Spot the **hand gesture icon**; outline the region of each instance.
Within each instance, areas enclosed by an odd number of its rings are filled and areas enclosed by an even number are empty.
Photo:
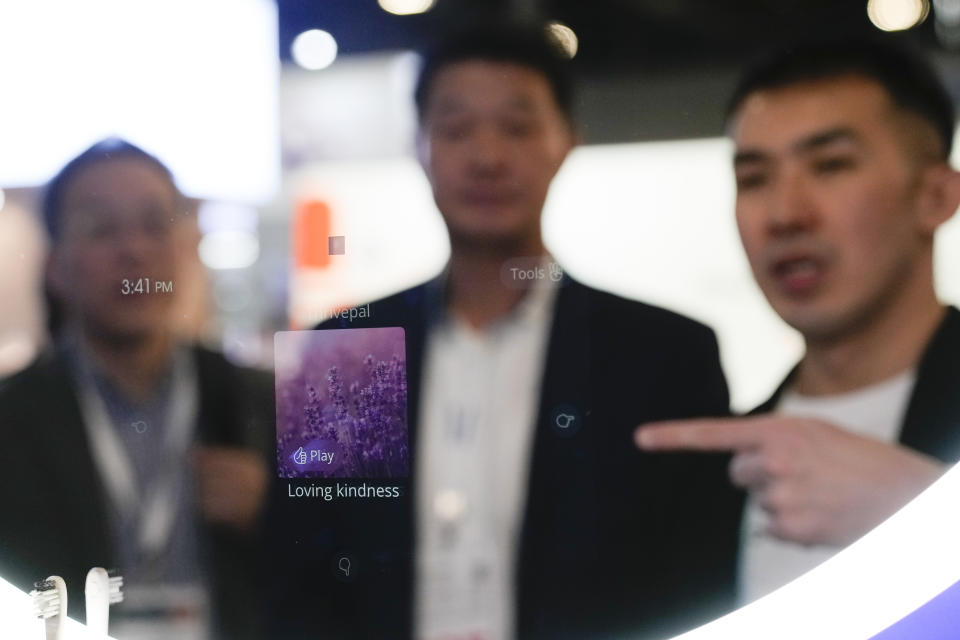
[[[559,282],[563,277],[563,271],[559,264],[555,262],[550,262],[549,266],[550,278],[553,282]]]
[[[292,455],[293,459],[296,464],[301,465],[306,464],[307,460],[307,455],[302,446]]]

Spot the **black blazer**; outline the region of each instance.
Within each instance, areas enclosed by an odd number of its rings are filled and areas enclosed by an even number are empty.
[[[918,364],[915,384],[911,393],[899,434],[899,443],[950,464],[956,463],[960,458],[960,311],[952,306],[947,309],[945,317],[931,338]],[[784,392],[794,379],[798,369],[794,368],[768,400],[751,413],[766,413],[774,410]]]
[[[87,571],[93,566],[114,567],[106,495],[90,452],[75,391],[62,353],[48,353],[0,385],[0,576],[27,591],[33,582],[55,573],[67,580],[69,616],[84,620],[84,584]],[[217,353],[195,348],[200,403],[199,440],[205,444],[264,447],[271,439],[273,397],[268,377],[232,366]],[[257,591],[255,540],[227,528],[205,525],[202,551],[209,559],[213,592],[214,619],[223,638],[254,637],[261,598]]]
[[[727,482],[725,455],[642,454],[633,444],[633,430],[641,423],[659,419],[728,414],[728,395],[713,331],[681,315],[592,289],[566,277],[557,294],[542,380],[517,570],[517,629],[520,638],[584,638],[666,636],[704,621],[732,607],[741,497]],[[414,477],[405,500],[371,502],[340,500],[330,502],[289,499],[286,481],[279,483],[271,547],[276,553],[271,628],[283,638],[409,638],[413,607]],[[369,319],[329,321],[320,328],[395,326],[405,327],[408,365],[410,449],[415,457],[424,348],[437,286],[422,285],[371,304]],[[583,418],[582,428],[574,437],[560,438],[550,423],[552,410],[560,405],[573,405]],[[346,585],[334,579],[337,553],[352,552],[359,570],[355,581]]]

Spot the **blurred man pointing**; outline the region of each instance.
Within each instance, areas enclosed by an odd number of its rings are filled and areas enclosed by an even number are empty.
[[[882,43],[845,44],[799,47],[769,60],[743,77],[729,109],[728,130],[735,144],[736,217],[741,238],[756,280],[775,311],[805,338],[804,358],[753,418],[651,425],[637,431],[637,445],[649,450],[732,451],[731,479],[750,491],[741,564],[741,595],[747,602],[789,582],[874,527],[934,481],[960,454],[960,312],[939,303],[933,287],[934,231],[952,216],[960,201],[960,176],[948,163],[954,125],[952,100],[928,64],[910,54]]]

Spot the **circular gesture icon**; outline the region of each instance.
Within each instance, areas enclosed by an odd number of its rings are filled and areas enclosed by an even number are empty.
[[[574,437],[581,429],[583,420],[581,412],[575,407],[569,404],[562,404],[554,407],[550,415],[550,424],[555,434],[563,438]]]

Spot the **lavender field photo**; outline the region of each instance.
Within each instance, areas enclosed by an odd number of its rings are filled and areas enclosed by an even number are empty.
[[[276,332],[275,337],[277,435],[277,465],[279,478],[407,478],[409,467],[407,416],[407,387],[404,330],[398,327],[385,328],[294,331]]]

